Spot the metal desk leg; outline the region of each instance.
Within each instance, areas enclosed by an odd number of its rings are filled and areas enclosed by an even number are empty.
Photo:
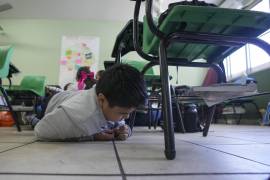
[[[159,49],[160,74],[161,78],[162,88],[162,108],[164,125],[164,129],[165,149],[165,155],[168,160],[170,160],[174,159],[176,154],[175,149],[174,129],[173,124],[172,110],[171,95],[170,87],[169,83],[168,68],[166,55],[166,51],[164,43],[164,41],[161,41]]]
[[[156,129],[158,124],[159,110],[159,108],[156,108],[156,113],[154,119],[154,129]]]
[[[203,129],[203,135],[205,138],[208,134],[209,128],[212,121],[213,120],[216,108],[216,105],[215,105],[211,107],[210,106],[208,113],[209,111],[209,117],[208,115],[205,123],[205,127]]]
[[[152,123],[152,117],[153,111],[152,106],[152,102],[148,102],[148,129],[151,129]]]
[[[175,123],[175,131],[181,132],[185,133],[186,131],[184,126],[183,117],[181,111],[180,106],[179,104],[176,96],[175,89],[171,88],[172,89],[173,97],[174,97],[173,101],[175,104],[177,113],[179,117],[179,120],[177,117],[178,122]]]

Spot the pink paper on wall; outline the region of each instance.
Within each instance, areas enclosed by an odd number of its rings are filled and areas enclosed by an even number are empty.
[[[99,38],[97,37],[81,36],[63,36],[62,38],[61,57],[59,62],[60,66],[59,77],[59,84],[62,88],[65,84],[72,82],[75,82],[75,76],[78,68],[82,66],[89,66],[91,71],[96,72],[97,70],[99,58]]]

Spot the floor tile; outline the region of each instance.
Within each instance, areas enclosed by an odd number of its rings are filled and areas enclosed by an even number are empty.
[[[163,131],[159,130],[149,130],[145,127],[143,128],[141,127],[137,128],[137,126],[134,130],[133,135],[126,141],[117,141],[118,144],[148,144],[159,145],[163,143],[164,143],[164,135]]]
[[[11,149],[22,146],[24,144],[22,143],[0,143],[0,153],[4,152]]]
[[[220,134],[221,133],[213,133],[212,136],[222,137],[227,138],[238,140],[240,140],[252,143],[266,143],[270,144],[270,131],[269,133],[263,132],[243,132],[235,133],[229,132],[225,134],[224,133]]]
[[[149,180],[153,179],[157,180],[161,179],[206,180],[231,180],[235,179],[260,180],[266,180],[270,175],[270,158],[267,156],[270,151],[270,128],[262,126],[224,125],[211,125],[209,133],[207,137],[203,137],[201,132],[197,133],[175,133],[176,154],[176,160],[166,160],[164,153],[164,132],[159,128],[156,130],[145,127],[135,127],[133,134],[127,141],[116,141],[117,150],[121,159],[122,165],[128,180],[144,179]],[[21,132],[17,132],[16,128],[0,128],[0,179],[19,180],[45,179],[66,180],[82,180],[86,179],[101,180],[106,179],[115,180],[122,179],[113,146],[112,142],[82,142],[78,143],[52,142],[37,142],[33,130],[25,129]]]
[[[25,129],[20,132],[17,131],[16,128],[7,128],[1,127],[0,130],[0,143],[4,142],[5,143],[21,143],[30,142],[36,140],[33,130],[28,130],[30,129],[25,130]]]
[[[258,142],[255,142],[243,139],[227,137],[226,136],[216,135],[210,133],[207,137],[203,137],[202,132],[198,132],[194,133],[178,134],[175,134],[175,139],[179,141],[185,141],[192,142],[196,144],[207,145],[216,145],[229,144],[233,145],[244,144],[255,144]]]
[[[45,143],[38,142],[9,151],[0,154],[0,160],[1,164],[0,168],[0,172],[22,172],[26,173],[30,172],[41,173],[76,173],[113,174],[120,174],[119,170],[113,147],[111,142],[97,143],[93,143],[89,142],[85,143]]]
[[[244,175],[240,174],[242,175],[191,175],[187,176],[183,175],[179,176],[175,175],[157,176],[143,176],[129,177],[128,175],[128,180],[142,180],[140,179],[149,180],[162,180],[166,179],[175,180],[213,180],[268,180],[266,179],[270,176],[268,175],[262,175],[258,174],[252,175]]]
[[[251,125],[235,125],[219,124],[211,124],[210,129],[210,131],[221,132],[223,131],[224,132],[232,131],[237,132],[250,132],[250,130],[255,131],[263,131],[267,132],[269,128],[269,126],[265,126]]]
[[[241,157],[255,161],[265,164],[267,164],[269,167],[269,171],[270,169],[270,144],[253,144],[249,145],[205,145],[208,147],[232,154]]]
[[[229,125],[231,126],[225,125],[214,125],[212,129],[210,130],[209,135],[214,136],[228,138],[238,140],[246,141],[252,143],[270,143],[270,127],[268,126],[250,126],[244,125],[246,126],[240,125]]]
[[[59,175],[61,176],[47,175],[0,175],[0,179],[13,180],[48,180],[109,180],[107,179],[114,180],[122,180],[122,177],[120,176],[85,176],[65,176]]]
[[[125,172],[129,174],[152,173],[200,173],[226,173],[230,172],[239,173],[262,172],[270,172],[269,166],[267,166],[227,154],[201,146],[176,139],[176,151],[177,155],[175,160],[170,161],[165,159],[164,152],[164,146],[163,133],[161,132],[151,136],[144,132],[138,132],[137,130],[129,140],[124,143],[117,143],[117,147]],[[183,134],[180,136],[184,136],[187,134]]]

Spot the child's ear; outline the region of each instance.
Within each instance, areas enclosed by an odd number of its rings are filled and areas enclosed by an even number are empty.
[[[104,102],[106,99],[106,97],[101,93],[100,92],[97,96],[97,99],[100,105],[102,106]]]
[[[100,99],[104,99],[106,97],[102,94],[104,93],[100,93],[96,96]]]

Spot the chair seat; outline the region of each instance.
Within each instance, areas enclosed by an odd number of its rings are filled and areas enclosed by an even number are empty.
[[[158,25],[160,31],[167,35],[177,32],[180,33],[195,33],[200,36],[200,33],[217,34],[225,36],[240,37],[256,37],[266,31],[270,28],[270,15],[269,13],[246,10],[222,8],[218,7],[181,5],[177,5],[171,8],[164,20]],[[190,61],[197,59],[204,59],[208,61],[218,58],[222,53],[224,57],[226,57],[241,47],[235,47],[212,45],[207,45],[207,43],[198,43],[186,42],[182,37],[182,43],[171,43],[167,52],[169,57],[181,58]],[[158,36],[154,36],[149,27],[145,16],[143,27],[143,51],[148,54],[158,55],[159,40]]]
[[[13,110],[13,111],[18,112],[33,112],[34,110],[34,106],[28,106],[18,105],[14,105],[12,106]]]

